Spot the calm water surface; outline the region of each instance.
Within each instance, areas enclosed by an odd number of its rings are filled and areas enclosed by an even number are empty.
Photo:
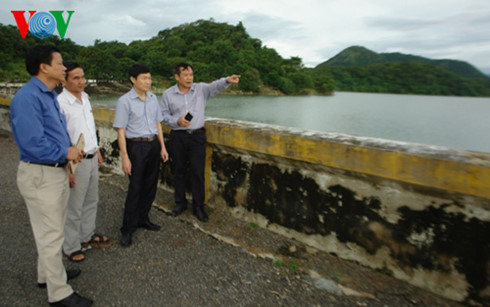
[[[338,92],[331,96],[258,97],[254,96],[216,96],[207,103],[206,116],[271,124],[313,130],[341,133],[358,136],[364,136],[464,149],[490,153],[490,98],[477,98],[409,95],[356,93]],[[115,105],[118,97],[92,97],[92,103],[100,103]]]

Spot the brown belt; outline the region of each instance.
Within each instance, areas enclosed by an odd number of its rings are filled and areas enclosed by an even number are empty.
[[[127,140],[135,142],[151,142],[155,140],[156,139],[156,135],[155,135],[151,137],[144,137],[132,138],[128,138]]]
[[[194,134],[203,134],[205,133],[205,129],[204,127],[202,128],[193,130],[189,129],[177,130],[173,130],[171,131],[177,133]]]

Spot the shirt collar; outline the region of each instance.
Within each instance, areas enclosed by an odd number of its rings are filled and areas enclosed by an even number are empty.
[[[80,100],[76,97],[69,91],[65,88],[63,88],[62,93],[64,93],[67,97],[69,104],[72,105],[76,102],[82,104],[85,102],[81,101],[78,101]],[[82,100],[85,99],[85,95],[88,95],[84,92],[82,92],[81,97],[82,95]]]
[[[31,77],[31,81],[34,84],[44,92],[48,92],[53,93],[51,92],[57,93],[53,90],[50,90],[40,79],[34,76]]]
[[[175,84],[174,87],[174,93],[176,94],[180,94],[185,95],[186,93],[181,92],[179,89],[178,84]],[[194,82],[191,86],[191,87],[187,93],[191,91],[194,91],[195,87],[195,83]]]
[[[132,99],[137,99],[141,101],[142,101],[137,93],[134,88],[135,87],[132,87],[129,93],[129,97]],[[146,91],[146,97],[149,98],[149,97],[151,98],[154,94],[152,92],[148,91]]]

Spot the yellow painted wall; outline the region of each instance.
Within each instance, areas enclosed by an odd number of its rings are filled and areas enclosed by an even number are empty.
[[[280,131],[261,125],[247,125],[237,124],[230,121],[211,120],[206,123],[208,143],[219,145],[281,157],[374,176],[378,177],[441,190],[490,199],[490,154],[461,151],[457,151],[457,158],[453,158],[453,151],[444,152],[443,150],[407,153],[405,149],[398,151],[391,146],[387,149],[383,148],[383,143],[372,146],[364,146],[360,144],[356,144],[350,139],[345,140],[329,139],[329,134],[305,135]],[[114,118],[114,110],[109,108],[94,108],[94,116],[96,121],[111,125]],[[0,97],[0,104],[7,106],[11,100]],[[167,133],[171,130],[163,124],[164,132]],[[208,164],[206,174],[209,174],[210,167]],[[207,164],[211,163],[209,158]]]
[[[378,148],[371,148],[358,145],[334,142],[320,137],[311,137],[257,128],[248,128],[231,124],[225,124],[212,122],[207,124],[207,130],[208,142],[217,144],[311,163],[375,176],[427,187],[490,199],[490,154],[478,154],[476,159],[469,152],[466,161],[451,160],[450,156],[434,158],[427,154],[417,153],[411,154]]]

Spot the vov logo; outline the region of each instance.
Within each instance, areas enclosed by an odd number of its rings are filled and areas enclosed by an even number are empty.
[[[28,30],[35,36],[42,39],[52,36],[56,28],[61,39],[63,39],[74,11],[65,11],[69,14],[66,23],[63,17],[63,11],[53,11],[45,12],[29,11],[30,16],[26,22],[25,11],[10,11],[14,16],[22,38],[26,37]]]

